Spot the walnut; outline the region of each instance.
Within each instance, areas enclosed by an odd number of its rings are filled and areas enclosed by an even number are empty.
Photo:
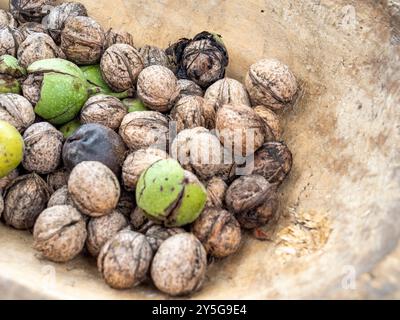
[[[0,27],[4,26],[8,26],[16,28],[18,25],[17,21],[15,20],[11,13],[5,10],[1,9],[0,10]]]
[[[40,22],[43,16],[47,15],[54,4],[55,4],[56,0],[10,0],[10,11],[13,16],[21,23],[28,22]]]
[[[123,31],[114,31],[111,27],[106,33],[105,38],[105,42],[104,49],[108,49],[110,47],[115,44],[126,44],[131,46],[134,47],[134,44],[133,37],[130,33]]]
[[[35,121],[35,115],[34,110],[31,104],[27,99],[22,96],[11,93],[6,94],[0,94],[0,119],[8,122],[14,126],[18,131],[22,132],[28,127]]]
[[[276,141],[281,139],[282,133],[279,117],[271,110],[263,106],[258,106],[254,108],[254,111],[262,118],[264,122],[268,140]]]
[[[145,235],[149,243],[153,250],[153,252],[156,252],[160,246],[165,240],[174,235],[185,232],[186,231],[182,228],[174,227],[176,228],[169,228],[159,225],[153,225],[146,231]]]
[[[47,204],[47,208],[59,205],[66,205],[75,206],[74,202],[72,200],[70,195],[68,191],[68,187],[69,186],[65,185],[55,191],[51,196]]]
[[[64,168],[60,169],[52,172],[47,175],[47,183],[49,187],[51,193],[53,193],[60,188],[67,185],[68,180],[69,176],[69,172]]]
[[[2,178],[0,178],[0,193],[2,193],[2,190],[6,189],[8,185],[14,181],[19,175],[19,170],[17,169],[13,169],[9,174]]]
[[[178,86],[180,90],[180,94],[179,99],[183,97],[188,95],[191,96],[198,96],[203,97],[204,93],[201,87],[199,86],[194,82],[190,80],[184,79],[179,79],[178,82]]]
[[[16,56],[19,45],[23,42],[24,39],[22,34],[17,28],[8,26],[0,26],[0,56],[8,54],[9,55]]]
[[[18,29],[21,33],[23,37],[23,38],[25,41],[27,37],[35,33],[39,33],[48,34],[48,32],[47,28],[43,25],[39,23],[35,22],[27,22],[18,27]]]
[[[146,45],[146,46],[139,48],[139,52],[142,56],[144,64],[145,69],[146,68],[153,65],[158,65],[163,66],[167,68],[170,68],[170,63],[168,57],[163,49],[158,48],[158,47]]]
[[[228,187],[224,180],[220,177],[212,177],[207,183],[207,201],[206,205],[207,207],[211,207],[222,208],[224,205],[224,203],[226,191]]]

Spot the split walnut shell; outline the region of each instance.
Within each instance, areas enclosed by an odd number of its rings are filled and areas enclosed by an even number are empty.
[[[8,26],[0,26],[0,56],[5,55],[11,55],[15,57],[17,55],[17,51],[19,46],[23,41],[24,39],[22,34],[17,28]]]
[[[167,68],[170,68],[170,63],[168,57],[163,49],[158,48],[158,47],[146,45],[146,46],[139,48],[139,52],[142,56],[144,64],[145,69],[146,68],[153,65],[158,65],[163,66]]]
[[[101,58],[105,37],[102,27],[94,20],[88,17],[82,16],[75,16],[77,17],[72,17],[66,20],[65,25],[61,33],[61,48],[68,60],[80,65],[96,64]]]
[[[139,233],[132,231],[121,231],[108,241],[106,243],[101,250],[97,260],[98,269],[102,275],[106,283],[113,288],[120,289],[126,289],[131,288],[137,285],[145,279],[153,256],[152,250],[145,236]]]
[[[8,122],[16,128],[20,132],[22,132],[34,122],[35,118],[35,114],[32,106],[30,102],[24,97],[16,94],[9,93],[7,94],[0,94],[0,119]]]
[[[225,196],[228,186],[225,182],[221,177],[212,177],[207,183],[206,190],[207,188],[207,200],[206,207],[210,207],[221,208],[224,206]]]
[[[265,126],[267,134],[268,140],[277,141],[281,139],[282,133],[279,117],[271,110],[266,107],[262,106],[258,106],[254,108],[254,111],[263,119]]]
[[[28,22],[40,22],[42,18],[46,15],[55,3],[55,0],[10,0],[10,11],[13,16],[21,23]]]
[[[124,162],[122,169],[122,178],[125,189],[130,191],[134,191],[137,183],[141,174],[150,166],[157,161],[162,159],[166,159],[169,157],[166,152],[159,149],[151,148],[145,149],[140,149],[128,155]]]
[[[11,183],[7,187],[4,193],[5,209],[4,207],[3,218],[6,224],[21,230],[32,228],[38,216],[46,207],[50,194],[48,187],[45,181],[36,174],[32,174],[24,175],[17,178]]]
[[[114,31],[111,27],[106,33],[105,38],[105,42],[104,49],[108,49],[111,46],[115,44],[126,44],[131,46],[134,47],[133,35],[128,32],[122,31]]]
[[[80,120],[82,124],[91,123],[95,123],[103,125],[110,128],[114,130],[118,129],[124,116],[128,113],[126,106],[118,99],[114,97],[101,94],[90,97],[83,107],[81,111]]]
[[[184,96],[198,96],[203,97],[204,93],[201,87],[199,86],[194,82],[190,80],[184,79],[179,79],[178,81],[178,85],[180,92],[180,94],[179,99],[183,97]]]
[[[216,111],[224,105],[226,104],[235,105],[242,105],[251,106],[246,88],[238,81],[234,79],[228,78],[223,79],[219,80],[210,86],[206,91],[204,95],[204,98],[211,103]]]
[[[254,153],[265,141],[265,128],[262,118],[251,108],[244,105],[225,105],[218,110],[216,118],[216,127],[221,143],[236,156],[248,156]]]
[[[25,169],[32,172],[36,172],[40,174],[47,174],[54,171],[58,166],[60,162],[63,142],[63,135],[57,129],[47,122],[40,122],[32,125],[25,131],[23,137],[25,145],[25,150],[22,164]]]
[[[207,265],[207,261],[206,252],[200,241],[193,235],[189,233],[180,233],[169,238],[162,243],[154,257],[151,267],[151,277],[155,285],[159,290],[172,296],[178,296],[192,293],[200,289],[205,278]]]
[[[46,180],[49,187],[51,193],[53,193],[57,190],[64,186],[66,186],[68,181],[69,173],[65,168],[63,168],[52,172],[47,175],[47,180]]]
[[[182,228],[167,228],[163,226],[159,225],[153,225],[146,231],[145,235],[149,243],[152,248],[153,252],[156,252],[162,243],[167,239],[172,236],[180,233],[184,233],[186,231]]]
[[[206,208],[192,226],[192,232],[200,241],[209,255],[219,258],[224,258],[234,253],[239,249],[241,241],[241,229],[239,223],[231,213],[221,208]]]
[[[169,126],[168,119],[161,113],[154,111],[138,111],[129,113],[123,118],[119,130],[119,134],[127,146],[133,151],[150,147],[166,150],[169,137]]]
[[[11,13],[5,10],[1,9],[0,10],[0,27],[5,26],[16,27],[14,28],[18,27],[18,23],[17,22],[14,18]]]
[[[122,214],[117,211],[113,211],[112,213],[104,216],[95,218],[91,218],[87,226],[88,236],[86,242],[86,246],[89,252],[92,256],[97,257],[102,247],[107,241],[113,237],[120,231],[128,226],[127,221],[123,214]]]
[[[139,52],[132,46],[125,44],[114,44],[105,51],[101,59],[101,71],[104,79],[113,90],[117,92],[122,92],[134,88],[137,82],[138,76],[144,67],[142,58]]]
[[[137,94],[139,99],[150,109],[161,112],[167,112],[172,108],[179,95],[179,88],[177,83],[177,79],[172,71],[165,67],[158,65],[153,65],[146,68],[139,74],[137,84]]]
[[[278,205],[277,194],[276,190],[277,186],[268,182],[265,178],[259,175],[251,175],[247,176],[242,176],[234,181],[229,187],[226,193],[225,201],[228,208],[236,217],[242,227],[248,229],[252,229],[266,224],[276,213]]]
[[[33,22],[27,22],[18,27],[18,29],[21,33],[23,37],[23,38],[25,41],[27,37],[35,33],[39,33],[48,34],[48,32],[47,28],[43,25],[39,23]]]
[[[171,120],[175,121],[176,129],[178,133],[185,129],[189,129],[197,127],[204,127],[208,129],[212,129],[215,128],[215,113],[214,109],[211,104],[207,102],[204,98],[197,96],[185,96],[177,101],[170,114]]]
[[[43,211],[39,216],[35,224],[33,234],[34,243],[33,246],[38,251],[46,258],[55,262],[64,262],[69,261],[76,257],[82,250],[84,246],[87,234],[86,229],[86,224],[82,216],[73,206],[54,206]]]
[[[117,178],[111,170],[100,162],[92,161],[86,161],[79,163],[72,171],[68,183],[68,190],[75,205],[81,212],[92,217],[102,216],[111,213],[117,206],[120,195],[120,186]]]
[[[287,106],[293,101],[298,89],[297,81],[294,75],[286,65],[279,61],[274,59],[263,59],[252,65],[250,67],[245,79],[245,84],[253,106],[262,105],[275,110],[279,110]]]

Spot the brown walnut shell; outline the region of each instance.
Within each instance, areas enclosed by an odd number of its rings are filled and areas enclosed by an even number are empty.
[[[258,106],[254,108],[254,110],[263,120],[266,128],[267,139],[270,141],[278,141],[281,139],[282,133],[279,117],[271,110],[266,107],[262,106]]]
[[[201,87],[199,86],[194,82],[190,80],[184,79],[179,79],[178,81],[178,85],[180,92],[180,94],[179,99],[183,97],[184,96],[198,96],[203,97],[204,93]]]
[[[48,30],[47,29],[43,24],[35,22],[27,22],[18,27],[18,29],[21,33],[23,37],[23,38],[25,41],[27,37],[35,33],[39,33],[48,34]]]
[[[0,10],[0,27],[4,26],[8,26],[16,28],[18,25],[17,21],[15,20],[11,13],[5,10],[1,9]]]
[[[117,205],[116,211],[120,212],[122,214],[128,219],[129,219],[131,214],[135,208],[136,204],[135,194],[127,191],[125,189],[121,189],[121,193],[119,201]]]
[[[5,55],[11,55],[15,57],[16,57],[19,45],[23,42],[24,39],[22,34],[17,28],[8,26],[0,26],[0,56]]]
[[[104,49],[108,49],[111,46],[115,44],[126,44],[131,46],[134,47],[133,35],[128,32],[122,31],[115,31],[111,28],[106,32],[105,39],[105,44]]]
[[[153,225],[153,221],[148,222],[150,221],[149,220],[143,211],[143,210],[138,207],[136,207],[132,212],[130,216],[130,222],[133,228],[138,231],[142,233],[144,229],[147,230],[146,225],[150,224]]]
[[[146,231],[145,235],[149,243],[152,248],[153,252],[156,252],[162,243],[167,239],[172,236],[177,234],[187,232],[182,228],[169,228],[159,225],[153,225]]]
[[[47,208],[59,205],[68,205],[76,207],[70,196],[68,190],[68,186],[66,185],[56,190],[51,196],[47,204]]]
[[[17,167],[16,169],[12,170],[9,174],[2,178],[0,178],[0,193],[2,193],[2,190],[6,189],[8,185],[12,182],[19,176],[19,171]]]
[[[69,176],[69,172],[64,168],[60,169],[52,172],[47,175],[47,179],[46,180],[49,187],[51,193],[53,193],[60,188],[67,185],[68,180]]]
[[[56,0],[10,0],[9,6],[10,8],[10,12],[18,22],[22,23],[29,22],[40,22],[43,16],[47,15],[54,4],[55,6]]]
[[[207,188],[207,199],[206,206],[209,207],[222,208],[224,205],[226,191],[228,187],[224,180],[220,177],[212,177],[207,183],[206,190]]]
[[[146,68],[153,65],[158,65],[163,66],[167,68],[170,68],[170,63],[168,57],[163,49],[158,48],[158,47],[146,45],[146,46],[140,48],[139,51],[142,56],[144,64],[145,69]]]
[[[12,125],[19,131],[22,132],[28,127],[35,121],[35,115],[34,110],[30,102],[24,97],[16,94],[9,93],[7,94],[0,94],[0,119],[10,123]]]
[[[23,95],[32,105],[36,105],[40,98],[41,86],[42,86],[43,78],[43,74],[29,74],[27,78],[23,81],[22,85],[22,89]]]

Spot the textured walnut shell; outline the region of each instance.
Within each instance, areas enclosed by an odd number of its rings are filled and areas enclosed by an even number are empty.
[[[206,251],[200,241],[193,235],[189,233],[180,233],[169,238],[162,243],[154,257],[151,267],[151,276],[155,285],[159,290],[172,296],[186,295],[196,291],[200,288],[205,278],[207,263]]]
[[[89,252],[92,256],[97,257],[102,247],[107,241],[113,237],[120,231],[128,226],[127,221],[123,214],[122,214],[117,211],[113,211],[111,214],[96,218],[91,218],[87,226],[88,236],[86,242],[86,246]]]
[[[18,29],[21,33],[23,37],[24,40],[29,36],[35,33],[41,33],[48,34],[48,30],[47,29],[43,24],[35,22],[27,22],[18,27]]]
[[[153,225],[146,231],[145,235],[149,243],[152,248],[153,252],[156,252],[162,243],[167,239],[172,236],[180,233],[184,233],[186,231],[182,228],[167,228],[163,226],[159,225]]]
[[[119,134],[127,146],[132,150],[145,149],[149,147],[156,147],[165,150],[168,142],[169,128],[168,119],[161,113],[154,111],[139,111],[135,112],[129,113],[123,118],[119,131]]]
[[[276,189],[276,185],[269,183],[266,179],[259,175],[251,175],[247,176],[243,176],[235,180],[229,187],[226,193],[225,201],[227,206],[235,215],[241,227],[248,229],[259,227],[266,224],[275,214],[277,210],[278,204]]]
[[[0,27],[4,26],[8,26],[16,28],[18,25],[17,21],[15,20],[11,13],[5,10],[1,9],[0,10]]]
[[[270,108],[273,110],[279,110],[290,104],[293,100],[298,89],[296,78],[286,65],[275,59],[263,59],[252,65],[250,67],[245,79],[245,84],[253,106],[262,105]]]
[[[8,54],[9,55],[16,56],[19,45],[23,42],[24,39],[22,34],[17,28],[8,26],[0,26],[0,56]]]
[[[24,175],[17,178],[11,183],[7,187],[4,193],[5,209],[4,207],[3,218],[6,224],[18,229],[31,229],[33,226],[38,216],[46,207],[50,194],[47,184],[42,178],[35,174],[27,174],[29,175]]]
[[[247,156],[253,154],[264,142],[266,134],[265,133],[265,128],[262,118],[251,108],[244,105],[225,105],[219,109],[216,116],[216,128],[222,144],[236,156]]]
[[[68,186],[66,185],[56,190],[51,196],[47,204],[48,209],[50,207],[61,205],[68,205],[76,207],[70,196],[68,190]]]
[[[133,228],[141,233],[144,226],[149,223],[149,220],[143,211],[143,210],[138,207],[136,207],[132,212],[130,216],[130,221]],[[150,225],[153,225],[153,223],[151,222],[152,224]]]
[[[151,148],[145,149],[140,149],[128,155],[124,162],[122,169],[122,178],[125,189],[130,191],[134,191],[137,183],[141,174],[149,167],[155,162],[169,157],[167,153],[159,149]]]
[[[24,133],[23,137],[25,145],[25,149],[22,164],[25,169],[32,172],[36,172],[40,174],[47,174],[54,171],[58,166],[60,162],[63,143],[63,135],[57,129],[47,122],[40,122],[31,125]]]
[[[239,223],[231,213],[225,210],[218,208],[206,208],[192,226],[192,233],[200,240],[208,254],[218,258],[226,257],[234,253],[239,249],[241,241],[241,229]]]
[[[136,204],[135,194],[129,192],[124,189],[121,189],[121,193],[119,201],[117,205],[116,211],[120,212],[122,214],[129,220],[131,213],[134,211]]]
[[[2,193],[2,190],[6,189],[8,185],[12,182],[19,176],[19,172],[18,169],[13,169],[9,174],[2,178],[0,178],[0,193]]]
[[[172,71],[165,67],[158,65],[153,65],[146,68],[139,74],[137,84],[137,94],[139,99],[150,109],[161,112],[167,112],[172,108],[179,95],[179,88],[177,84],[177,79]]]
[[[61,48],[68,60],[80,65],[95,64],[100,60],[102,53],[105,37],[102,27],[94,20],[88,17],[82,16],[77,16],[75,17],[71,17],[65,21],[65,26],[61,33]]]
[[[86,224],[82,216],[73,206],[54,206],[43,211],[38,218],[35,224],[33,234],[34,243],[33,244],[34,248],[40,252],[44,257],[52,261],[59,262],[65,262],[73,259],[81,252],[84,246],[87,234],[86,229]]]
[[[72,17],[81,16],[87,16],[87,11],[84,5],[80,3],[74,2],[65,2],[51,9],[48,15],[44,17],[41,24],[47,28],[51,36],[58,45],[61,41],[61,32],[63,29],[67,20]]]
[[[104,279],[109,286],[118,289],[124,289],[131,288],[137,285],[145,279],[153,256],[152,250],[145,236],[139,233],[131,231],[121,231],[108,241],[106,243],[102,248],[98,257],[97,262],[98,268]]]
[[[178,81],[178,85],[180,92],[180,94],[179,99],[183,97],[184,96],[199,96],[203,97],[204,93],[201,87],[199,86],[194,82],[190,80],[184,79],[179,79]]]
[[[1,218],[4,208],[4,202],[3,197],[0,191],[0,218]]]
[[[226,104],[235,105],[242,105],[251,106],[246,88],[238,81],[234,79],[228,78],[223,79],[219,80],[210,86],[206,91],[204,95],[204,98],[211,103],[216,111],[221,107]]]
[[[68,183],[68,190],[75,205],[81,212],[93,217],[103,216],[112,212],[116,207],[118,203],[120,195],[120,188],[118,180],[112,171],[106,166],[99,162],[93,161],[84,161],[75,166],[70,175]]]
[[[83,107],[81,113],[80,120],[82,124],[91,123],[96,123],[101,124],[114,130],[118,129],[124,116],[128,113],[126,106],[117,98],[101,94],[89,98]]]
[[[33,108],[31,104],[27,99],[22,96],[15,94],[9,93],[7,94],[0,94],[0,119],[8,122],[14,126],[18,131],[22,132],[28,127],[35,121],[35,114]]]
[[[206,205],[207,207],[211,207],[222,208],[224,205],[224,203],[226,191],[228,187],[224,180],[220,177],[212,177],[207,183],[206,190],[207,188],[207,201]]]
[[[108,49],[111,46],[115,44],[126,44],[131,46],[134,47],[133,35],[128,32],[122,31],[114,31],[111,27],[106,33],[105,38],[105,42],[104,49]]]
[[[292,155],[288,147],[284,143],[280,142],[267,142],[255,153],[254,157],[253,168],[252,173],[261,175],[271,183],[275,183],[279,184],[283,182],[283,181],[289,173],[291,169],[292,165]]]
[[[27,78],[23,81],[22,85],[22,89],[23,95],[32,105],[36,105],[40,98],[41,87],[42,85],[43,79],[43,75],[41,74],[29,74]]]
[[[139,73],[143,70],[144,67],[142,58],[139,52],[132,46],[125,44],[114,44],[105,51],[101,59],[101,71],[104,79],[113,90],[117,92],[121,92],[135,87]]]
[[[167,68],[170,68],[170,63],[168,57],[163,49],[158,48],[158,47],[146,45],[146,46],[140,48],[139,51],[142,56],[144,64],[145,69],[146,68],[153,65],[158,65],[163,66]]]
[[[28,22],[40,22],[43,17],[48,14],[53,5],[56,3],[56,0],[10,0],[10,11],[13,16],[21,23]]]
[[[270,141],[273,141],[280,140],[282,135],[282,131],[281,129],[279,117],[271,110],[266,107],[262,106],[258,106],[254,108],[254,110],[263,120],[265,125],[266,131],[266,139]]]
[[[69,176],[69,172],[64,168],[57,170],[48,174],[46,180],[51,193],[53,193],[60,188],[67,185],[68,180]]]

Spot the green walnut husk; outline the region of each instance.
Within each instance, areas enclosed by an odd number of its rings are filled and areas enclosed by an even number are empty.
[[[80,68],[84,74],[86,79],[89,83],[90,84],[99,90],[99,93],[102,93],[108,95],[113,96],[117,98],[122,99],[132,96],[132,90],[127,90],[123,92],[119,93],[114,92],[108,85],[104,80],[101,73],[100,65],[88,65],[90,66],[86,66],[80,67]]]
[[[26,74],[26,70],[18,64],[18,60],[14,57],[10,55],[4,55],[0,57],[0,93],[10,93],[21,94],[21,87],[18,79]]]
[[[35,103],[35,113],[52,124],[57,125],[61,125],[70,121],[76,117],[91,94],[97,92],[86,80],[82,71],[74,63],[62,59],[54,58],[37,61],[30,65],[27,69],[29,75],[42,75],[43,78],[40,84],[35,84],[32,86],[37,86],[39,101],[30,101]],[[25,94],[25,86],[29,78],[24,83],[23,89]]]
[[[192,174],[181,167],[178,162],[172,159],[165,159],[156,162],[143,172],[139,179],[136,189],[136,200],[138,205],[150,219],[158,221],[169,227],[179,227],[191,223],[196,220],[204,208],[206,201],[207,193],[204,187],[198,179]]]
[[[122,99],[122,103],[128,108],[128,112],[145,111],[150,111],[144,104],[140,99],[127,98],[123,100]]]
[[[66,139],[73,135],[73,134],[81,125],[79,119],[75,119],[69,122],[68,122],[60,127],[59,130],[63,135],[65,139]]]

